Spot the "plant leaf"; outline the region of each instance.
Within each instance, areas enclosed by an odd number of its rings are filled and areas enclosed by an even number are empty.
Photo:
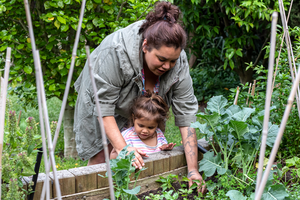
[[[248,108],[244,107],[242,110],[237,113],[236,112],[233,116],[234,119],[238,121],[242,121],[245,122],[252,113],[256,111],[255,110],[254,108]]]
[[[198,128],[200,132],[200,133],[205,134],[209,137],[211,137],[213,134],[213,132],[208,129],[210,128],[208,128],[206,123],[204,124],[200,124],[197,120],[196,122],[191,124],[191,128]]]
[[[200,117],[204,119],[208,124],[208,126],[209,124],[214,131],[216,125],[218,124],[218,119],[219,121],[220,115],[217,113],[215,112],[211,115],[206,115],[202,113],[198,113],[197,116],[198,117]]]
[[[223,115],[225,111],[225,106],[226,106],[228,102],[226,98],[221,95],[219,96],[215,96],[210,99],[207,104],[207,110],[209,110],[209,111],[218,113],[219,115]]]
[[[230,121],[229,125],[230,123],[230,125],[234,130],[236,134],[236,136],[233,132],[233,134],[236,138],[240,140],[243,135],[249,131],[249,129],[247,123],[246,123],[242,121]]]
[[[138,186],[134,188],[130,190],[131,189],[123,189],[123,191],[129,194],[133,195],[137,194],[140,190],[141,186]]]
[[[287,197],[289,196],[285,190],[285,187],[282,185],[276,184],[278,185],[272,185],[268,188],[267,192],[263,193],[262,198],[260,199],[265,200],[284,200],[286,196]]]
[[[268,129],[267,144],[269,147],[273,147],[273,145],[276,139],[279,129],[278,125],[274,124],[273,125],[270,121],[268,125],[269,126]]]
[[[245,200],[248,198],[244,196],[242,196],[244,195],[240,192],[236,190],[231,190],[227,192],[226,195],[227,196],[232,200]]]
[[[215,173],[216,169],[220,175],[224,174],[226,171],[227,170],[220,165],[223,161],[221,158],[221,153],[219,153],[215,156],[214,157],[214,152],[210,151],[206,153],[205,153],[202,160],[200,161],[199,166],[199,172],[204,171],[205,175],[208,177],[212,176]]]

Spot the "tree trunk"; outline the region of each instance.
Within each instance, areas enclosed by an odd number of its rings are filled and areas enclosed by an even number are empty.
[[[76,148],[75,135],[74,130],[73,132],[74,118],[74,108],[70,106],[67,104],[65,109],[64,116],[64,157],[67,158],[69,157],[76,158],[78,155]]]
[[[239,69],[235,68],[234,67],[234,71],[239,75],[240,81],[243,85],[244,84],[248,82],[250,82],[248,83],[252,82],[253,70],[252,68],[249,68],[247,71],[241,67],[237,68]]]

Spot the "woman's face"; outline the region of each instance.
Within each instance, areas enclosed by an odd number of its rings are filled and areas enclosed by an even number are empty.
[[[163,46],[158,49],[152,48],[151,51],[147,50],[148,49],[144,46],[147,45],[147,41],[145,40],[143,44],[144,58],[145,61],[150,71],[157,76],[160,76],[174,67],[179,57],[181,52],[181,48],[178,48]]]

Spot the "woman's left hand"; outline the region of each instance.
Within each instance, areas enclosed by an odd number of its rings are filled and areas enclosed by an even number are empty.
[[[192,181],[194,180],[198,180],[201,182],[196,184],[199,186],[197,187],[198,189],[198,194],[200,191],[203,195],[204,194],[208,191],[207,190],[205,182],[202,177],[197,170],[192,170],[190,171],[189,171],[188,175],[189,183],[189,187],[191,187],[194,182]]]
[[[176,144],[177,143],[170,143],[168,144],[163,144],[163,145],[159,147],[162,151],[169,151],[173,149]]]

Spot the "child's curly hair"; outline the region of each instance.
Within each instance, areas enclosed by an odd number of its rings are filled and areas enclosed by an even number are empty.
[[[142,118],[150,120],[155,120],[158,124],[158,128],[162,130],[164,133],[165,129],[165,126],[167,118],[168,120],[169,114],[169,108],[168,106],[163,99],[163,98],[156,94],[148,90],[145,94],[134,99],[133,102],[131,109],[130,126],[134,126],[134,120]]]

